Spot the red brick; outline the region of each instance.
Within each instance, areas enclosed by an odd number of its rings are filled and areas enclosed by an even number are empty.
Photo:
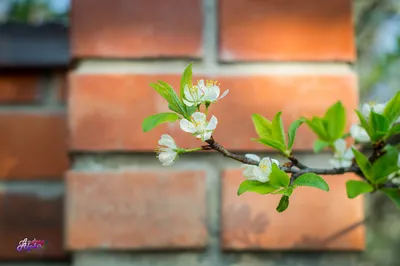
[[[355,50],[354,32],[352,20],[351,0],[320,1],[316,0],[266,0],[260,1],[238,0],[220,0],[220,59],[224,61],[247,60],[252,61],[267,60],[322,61],[327,60],[354,61],[356,55]]]
[[[70,109],[69,119],[71,142],[71,148],[75,150],[128,150],[149,151],[154,149],[162,133],[168,133],[175,137],[180,147],[199,147],[202,143],[179,128],[179,122],[163,125],[147,133],[143,133],[141,126],[143,119],[150,115],[161,112],[168,111],[167,104],[148,84],[158,80],[165,80],[177,88],[179,83],[179,76],[169,75],[96,75],[75,74],[71,76],[70,85],[69,105]],[[323,115],[327,108],[337,100],[342,100],[347,109],[349,118],[348,125],[357,120],[355,114],[350,112],[357,107],[358,99],[356,79],[353,74],[335,76],[301,75],[294,76],[288,75],[272,76],[220,76],[222,90],[230,89],[228,96],[210,108],[210,112],[220,120],[214,138],[230,150],[265,150],[266,147],[251,140],[256,134],[251,119],[252,113],[259,113],[271,119],[279,111],[283,111],[284,128],[288,129],[290,123],[301,116]],[[308,150],[312,148],[315,137],[305,125],[299,129],[295,148],[299,150]]]
[[[168,1],[160,0],[119,0],[109,1],[87,0],[73,0],[72,5],[71,30],[72,52],[74,57],[112,57],[116,58],[137,57],[200,57],[202,53],[202,0],[197,0],[188,1],[184,0],[172,0]]]
[[[22,72],[18,73],[2,74],[0,76],[0,103],[29,103],[34,102],[40,85],[40,77],[36,74]]]
[[[68,197],[67,206],[66,241],[68,249],[76,250],[91,248],[126,249],[150,249],[201,248],[205,246],[207,241],[206,217],[205,176],[203,172],[195,171],[178,172],[164,171],[118,172],[87,173],[83,172],[69,172],[67,176],[67,189]]]
[[[65,72],[59,72],[61,73],[57,73],[55,77],[56,81],[56,93],[57,101],[61,103],[66,103],[67,96],[68,92],[68,80],[67,76]]]
[[[0,259],[28,259],[59,258],[65,258],[66,255],[63,250],[63,200],[62,195],[48,198],[33,193],[10,191],[3,189],[0,193],[0,234],[2,238],[0,245]],[[48,241],[44,250],[33,252],[17,252],[16,248],[19,242],[25,238],[43,240]]]
[[[2,180],[52,179],[60,179],[64,172],[68,169],[67,146],[67,128],[65,116],[63,112],[38,113],[22,112],[0,112],[0,148],[0,171]]]
[[[278,213],[275,209],[280,199],[279,195],[261,195],[253,193],[247,193],[237,196],[237,190],[240,183],[244,180],[241,170],[232,169],[224,172],[222,184],[222,245],[224,249],[235,250],[335,250],[363,250],[365,243],[365,229],[363,223],[364,216],[363,211],[363,198],[348,199],[346,195],[345,180],[357,178],[350,174],[341,176],[325,176],[330,188],[329,192],[307,187],[301,187],[296,189],[290,198],[289,208],[284,213]]]

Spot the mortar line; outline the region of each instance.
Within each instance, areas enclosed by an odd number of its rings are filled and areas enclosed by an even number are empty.
[[[218,19],[218,0],[202,0],[203,8],[203,52],[204,50],[203,60],[204,66],[210,70],[218,68],[218,34],[219,30]]]

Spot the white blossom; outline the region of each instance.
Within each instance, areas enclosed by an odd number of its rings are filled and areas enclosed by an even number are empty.
[[[370,142],[370,138],[367,132],[362,126],[355,124],[353,124],[350,129],[350,133],[353,138],[358,142],[362,143],[366,143]]]
[[[226,90],[219,98],[220,92],[220,90],[218,82],[209,80],[203,81],[205,80],[202,80],[198,81],[198,86],[203,92],[204,90],[204,97],[203,101],[212,103],[217,101],[217,100],[221,99],[227,95],[229,91],[230,90]]]
[[[275,165],[279,166],[279,162],[277,160],[266,157],[261,160],[260,159],[259,157],[253,154],[246,154],[246,158],[252,159],[260,163],[259,164],[258,166],[245,164],[242,166],[246,169],[243,172],[244,177],[249,180],[253,180],[261,182],[265,182],[269,181],[269,177],[272,171],[272,164],[277,164]]]
[[[351,148],[346,149],[346,143],[344,139],[337,139],[334,143],[334,148],[335,150],[334,157],[328,161],[334,168],[348,167],[351,166],[354,156],[353,152]]]
[[[178,149],[173,138],[169,135],[167,134],[163,134],[158,142],[160,146],[155,150],[158,154],[157,158],[159,159],[163,166],[168,166],[173,164],[176,158],[178,153],[177,152]]]
[[[388,180],[389,180],[393,183],[400,186],[400,169],[398,170],[397,171],[393,173],[388,176]],[[397,165],[399,169],[400,167],[400,152],[398,155],[398,160]]]
[[[187,84],[184,88],[184,95],[183,102],[188,106],[196,106],[200,104],[203,100],[204,96],[204,92],[199,86],[195,85],[191,85]]]
[[[385,108],[386,104],[382,104],[382,103],[377,104],[370,102],[372,103],[365,103],[362,107],[362,108],[361,112],[364,117],[368,120],[371,112],[372,111],[378,114],[383,114],[383,112]]]
[[[191,121],[190,121],[186,119],[182,119],[180,122],[180,126],[183,131],[193,134],[197,138],[203,140],[201,141],[205,141],[211,138],[213,131],[216,127],[218,122],[216,117],[212,116],[209,122],[206,121],[206,115],[203,113],[199,112],[195,112],[191,117]]]

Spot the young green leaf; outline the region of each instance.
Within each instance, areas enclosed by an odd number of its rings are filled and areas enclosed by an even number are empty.
[[[389,130],[389,123],[385,116],[375,113],[376,112],[371,112],[370,117],[370,124],[372,128],[373,132],[371,139],[377,141],[375,140],[379,140],[385,136]]]
[[[387,119],[389,124],[391,124],[396,121],[396,120],[400,115],[400,91],[396,93],[396,94],[386,105],[385,110],[384,108],[383,114]]]
[[[317,139],[318,140],[315,140],[313,148],[314,152],[317,153],[321,151],[325,148],[329,146],[330,144],[327,142]]]
[[[287,196],[291,196],[295,187],[286,187],[288,188],[283,188],[279,190],[272,193],[270,193],[276,195],[279,194],[285,195]]]
[[[257,133],[260,138],[272,138],[272,122],[267,119],[264,117],[258,114],[253,114],[252,116],[252,120],[255,127],[255,129]]]
[[[382,189],[383,192],[396,204],[397,208],[399,208],[400,210],[400,189],[396,188],[398,189]]]
[[[341,102],[339,101],[338,101],[328,109],[324,117],[324,119],[327,123],[327,132],[330,140],[334,141],[342,136],[345,128],[346,121],[345,110]]]
[[[386,153],[380,157],[373,163],[372,168],[373,177],[375,181],[375,183],[382,183],[386,181],[388,175],[398,170],[397,161],[398,163],[398,153],[396,149],[394,147],[390,146],[386,146]]]
[[[272,133],[273,139],[281,143],[286,147],[286,139],[284,130],[283,123],[281,116],[282,112],[278,112],[272,121]]]
[[[256,139],[256,141],[267,146],[269,146],[285,154],[286,152],[286,146],[281,143],[277,141],[271,139],[265,138],[259,138],[261,139]]]
[[[371,185],[365,182],[356,180],[350,180],[346,182],[346,189],[348,198],[354,198],[361,194],[372,192],[374,189]]]
[[[357,149],[353,148],[352,148],[355,158],[356,161],[361,170],[364,175],[369,181],[374,182],[372,170],[372,167],[370,163],[366,157],[360,152]]]
[[[361,125],[367,132],[370,137],[372,136],[371,127],[370,127],[368,122],[360,111],[356,110],[355,111],[360,121]]]
[[[400,123],[396,124],[394,124],[389,131],[385,138],[386,139],[387,139],[392,136],[399,134],[400,134]]]
[[[280,169],[276,164],[272,163],[272,170],[270,176],[269,175],[270,183],[273,185],[281,187],[288,187],[290,182],[290,178],[288,174],[281,170]]]
[[[288,208],[289,204],[289,197],[285,195],[283,195],[280,200],[278,205],[276,209],[278,212],[282,212],[286,210]]]
[[[329,191],[329,187],[325,180],[321,177],[314,173],[307,173],[300,175],[293,183],[293,185],[301,186],[305,186],[317,188],[325,191]]]
[[[329,138],[326,131],[324,124],[322,119],[317,117],[313,117],[312,120],[306,120],[307,125],[310,127],[310,128],[321,140],[329,142]]]
[[[296,133],[297,129],[306,121],[303,119],[299,119],[293,122],[292,122],[289,128],[288,135],[288,149],[291,150],[293,146],[296,135]]]
[[[180,100],[173,89],[170,85],[162,81],[157,81],[159,82],[158,84],[152,83],[154,84],[150,84],[163,98],[167,100],[170,111],[171,110],[178,113],[187,118],[188,118],[186,111],[185,106]]]
[[[142,124],[142,128],[144,132],[147,132],[154,128],[163,123],[170,122],[174,122],[179,119],[180,119],[179,115],[176,114],[171,112],[166,112],[168,113],[161,113],[150,116],[144,119],[143,123]]]
[[[182,100],[184,97],[184,89],[186,85],[192,85],[192,64],[194,63],[190,63],[185,69],[182,75],[180,85],[180,99]]]
[[[254,192],[260,194],[268,194],[273,192],[279,189],[279,187],[275,186],[274,186],[268,182],[264,183],[258,181],[248,180],[244,180],[240,185],[238,190],[237,195],[241,195],[245,192]]]

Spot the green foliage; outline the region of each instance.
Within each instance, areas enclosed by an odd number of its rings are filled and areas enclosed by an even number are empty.
[[[329,187],[325,180],[321,177],[318,175],[314,173],[307,173],[300,175],[293,183],[293,185],[300,186],[305,186],[317,188],[325,191],[329,191]]]
[[[245,192],[254,192],[260,194],[268,194],[273,192],[279,189],[279,187],[273,185],[269,182],[265,182],[265,183],[253,180],[244,180],[240,185],[237,194],[240,195],[244,193]]]
[[[179,119],[180,119],[179,115],[176,114],[171,112],[166,112],[168,113],[161,113],[150,116],[144,119],[143,123],[142,124],[142,128],[144,132],[147,132],[151,130],[159,125],[163,123],[170,122],[174,122]]]
[[[386,180],[388,175],[398,170],[397,162],[398,160],[398,151],[393,147],[389,145],[385,147],[386,153],[380,157],[373,163],[372,168],[372,175],[374,180],[376,184],[384,183]]]
[[[283,187],[287,188],[288,187],[290,182],[290,178],[288,174],[281,170],[277,165],[273,163],[272,165],[272,169],[271,173],[269,177],[271,184],[279,187]]]
[[[361,170],[364,175],[369,181],[373,182],[372,167],[371,163],[369,162],[367,157],[363,154],[354,148],[352,148],[355,158],[356,161]]]
[[[313,148],[314,152],[317,153],[321,151],[325,148],[331,145],[327,142],[317,139],[318,140],[315,140]]]
[[[350,180],[346,182],[346,189],[348,198],[354,198],[361,194],[372,192],[374,189],[371,185],[365,182],[356,180]]]
[[[392,189],[382,189],[383,192],[394,202],[398,209],[400,209],[400,190],[399,188],[395,189],[394,188]]]
[[[258,141],[258,142],[271,147],[277,150],[286,156],[289,156],[294,143],[295,138],[297,129],[299,128],[304,121],[303,119],[295,120],[290,126],[288,134],[288,144],[287,142],[282,119],[281,116],[282,112],[278,112],[275,116],[272,121],[258,114],[253,114],[252,118],[255,129],[259,138],[254,140]]]
[[[276,209],[278,212],[282,212],[286,210],[288,208],[289,204],[289,197],[285,195],[283,195],[280,200],[278,205]]]
[[[192,63],[190,63],[185,69],[182,75],[180,85],[180,98],[182,105],[185,110],[186,118],[190,117],[196,110],[196,106],[192,106],[190,107],[185,105],[183,101],[184,97],[184,89],[186,85],[192,85]]]
[[[391,124],[395,122],[396,120],[400,115],[400,91],[396,93],[396,94],[387,104],[384,110],[383,115],[386,117],[388,124]]]
[[[371,140],[375,141],[379,141],[380,140],[388,133],[389,129],[389,123],[385,116],[378,114],[374,112],[371,112],[370,116],[370,120],[371,136]]]
[[[345,109],[340,101],[339,101],[329,107],[323,118],[314,116],[312,119],[306,119],[306,122],[310,129],[318,136],[319,140],[329,144],[327,145],[333,145],[334,141],[342,137],[344,132],[346,121]],[[321,142],[316,144],[314,150],[320,150],[324,148],[324,147]]]

